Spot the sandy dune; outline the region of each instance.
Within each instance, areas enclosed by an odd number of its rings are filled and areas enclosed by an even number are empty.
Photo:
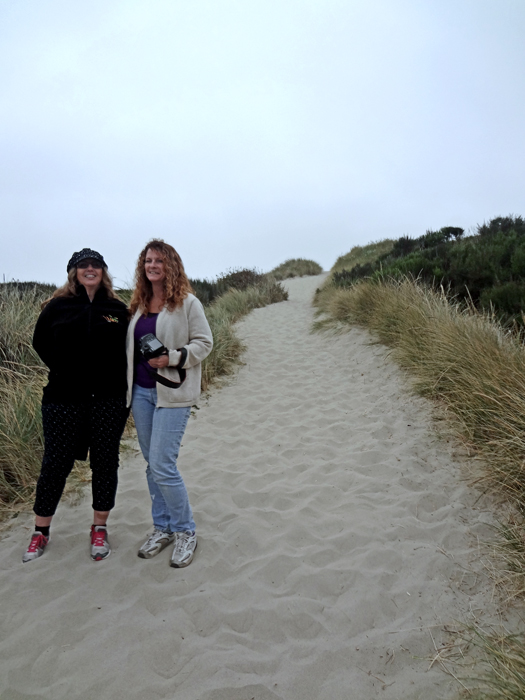
[[[106,562],[92,563],[89,558],[90,499],[75,507],[61,504],[54,523],[51,543],[43,559],[22,566],[21,559],[31,527],[29,515],[6,532],[0,544],[0,695],[1,699],[106,700],[262,700],[435,699],[452,697],[459,687],[436,666],[427,671],[433,650],[429,629],[437,642],[449,639],[441,626],[483,608],[491,615],[490,585],[464,568],[471,560],[476,535],[486,535],[490,514],[473,505],[477,496],[463,484],[447,443],[435,437],[427,403],[411,395],[401,372],[388,360],[386,351],[359,329],[335,338],[308,334],[312,318],[310,300],[320,278],[289,281],[290,301],[255,311],[238,327],[249,348],[235,380],[202,402],[186,433],[180,462],[191,496],[201,541],[193,565],[181,571],[168,567],[169,550],[149,562],[135,555],[151,524],[142,456],[136,451],[124,455],[117,506],[109,523],[113,554]]]

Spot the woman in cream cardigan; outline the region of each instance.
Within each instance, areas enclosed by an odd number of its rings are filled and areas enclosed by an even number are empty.
[[[146,475],[152,502],[153,532],[139,549],[138,556],[147,559],[153,557],[173,541],[174,547],[170,563],[174,567],[184,567],[191,563],[197,544],[194,520],[185,485],[177,466],[178,453],[192,406],[200,395],[201,363],[213,347],[212,335],[202,305],[194,295],[179,255],[172,246],[155,238],[147,244],[139,256],[135,276],[136,284],[130,306],[131,318],[127,336],[128,380],[128,401],[131,405],[141,451],[147,463]],[[139,343],[141,337],[151,333],[166,347],[165,353],[146,361],[141,353]]]

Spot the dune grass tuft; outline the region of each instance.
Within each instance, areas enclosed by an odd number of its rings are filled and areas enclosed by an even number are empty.
[[[469,697],[473,700],[525,700],[525,634],[509,634],[507,630],[493,630],[487,631],[477,627],[470,627],[463,634],[464,641],[481,651],[481,659],[476,662],[475,668],[477,672],[475,677],[465,678],[466,683],[470,685]]]
[[[516,513],[512,513],[506,516],[506,522],[500,522],[496,528],[497,537],[487,544],[491,556],[486,562],[486,566],[493,580],[506,598],[505,602],[510,602],[516,599],[523,599],[525,595],[525,523],[523,515]]]
[[[32,494],[35,483],[35,476],[39,473],[43,450],[40,405],[42,387],[44,383],[44,372],[35,372],[29,376],[15,373],[10,370],[0,369],[0,503],[15,503],[23,500]]]
[[[20,288],[13,285],[0,285],[0,292],[0,511],[7,505],[23,501],[31,496],[40,467],[43,451],[40,406],[42,389],[46,373],[31,344],[33,329],[40,310],[40,303],[51,294],[49,287],[35,284]]]
[[[310,260],[299,258],[287,260],[283,263],[269,272],[267,276],[278,281],[296,277],[309,276],[314,276],[322,273],[323,269],[317,262]]]

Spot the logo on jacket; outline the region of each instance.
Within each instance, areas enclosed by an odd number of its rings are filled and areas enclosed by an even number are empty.
[[[109,315],[107,316],[103,316],[104,319],[109,322],[118,323],[118,318],[114,316]]]

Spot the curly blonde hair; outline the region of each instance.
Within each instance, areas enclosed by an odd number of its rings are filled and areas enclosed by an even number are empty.
[[[162,256],[165,268],[166,276],[163,283],[163,294],[165,306],[171,311],[180,306],[185,298],[194,291],[185,272],[181,258],[175,249],[161,239],[151,239],[146,245],[139,255],[135,273],[135,287],[130,304],[131,315],[139,309],[144,314],[148,313],[149,303],[153,295],[153,291],[151,283],[147,278],[145,271],[145,261],[147,253],[150,249],[158,253]]]
[[[73,266],[68,273],[68,278],[65,284],[55,290],[52,296],[42,302],[41,306],[42,310],[52,299],[59,297],[71,297],[78,296],[80,289],[82,285],[78,281],[77,272],[77,268]],[[106,268],[102,267],[102,278],[100,286],[106,289],[107,294],[109,299],[116,299],[122,301],[113,288],[112,279]]]

